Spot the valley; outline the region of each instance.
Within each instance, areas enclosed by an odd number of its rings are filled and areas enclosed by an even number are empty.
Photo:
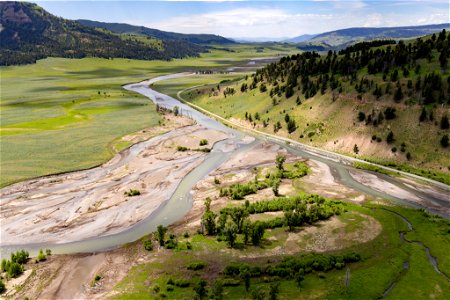
[[[447,6],[440,3],[363,1],[332,1],[276,2],[120,2],[0,2],[0,299],[255,299],[450,299],[450,107],[450,39]]]
[[[253,178],[257,174],[270,171],[274,167],[270,167],[278,154],[286,155],[286,162],[291,164],[302,157],[303,161],[307,157],[306,162],[310,171],[306,177],[292,180],[283,180],[279,188],[281,194],[285,197],[294,196],[298,193],[317,193],[326,197],[330,197],[337,200],[342,199],[345,206],[350,212],[343,215],[337,219],[333,219],[331,223],[325,222],[323,227],[306,227],[306,231],[296,238],[288,231],[275,229],[267,230],[264,238],[266,245],[259,250],[257,248],[253,250],[244,245],[245,252],[238,255],[240,261],[249,261],[256,262],[260,256],[265,258],[270,257],[276,261],[287,255],[295,255],[298,251],[315,252],[324,252],[329,253],[335,251],[347,251],[353,247],[360,249],[361,245],[371,245],[372,248],[381,239],[380,235],[386,238],[385,234],[381,234],[381,228],[386,228],[387,224],[380,225],[380,216],[372,213],[370,209],[364,208],[358,208],[362,203],[365,208],[368,203],[375,208],[382,203],[386,205],[388,202],[382,198],[390,198],[385,194],[381,194],[372,188],[367,188],[362,195],[359,185],[356,182],[351,184],[347,181],[353,177],[348,177],[343,181],[342,173],[344,169],[339,172],[331,171],[341,164],[320,156],[316,156],[302,152],[302,156],[297,156],[294,148],[283,149],[288,145],[284,144],[277,145],[270,142],[255,142],[254,138],[242,136],[242,141],[246,146],[237,152],[233,152],[233,143],[227,142],[220,149],[226,153],[234,153],[231,157],[228,155],[209,168],[209,175],[195,184],[196,181],[189,181],[189,184],[194,184],[192,200],[192,204],[188,204],[186,208],[188,213],[184,217],[181,215],[175,218],[182,218],[169,228],[176,238],[176,254],[173,255],[169,253],[175,250],[159,250],[155,253],[159,266],[162,260],[167,261],[168,267],[172,264],[182,264],[185,259],[189,261],[204,260],[205,256],[205,251],[211,251],[215,252],[220,249],[225,250],[222,263],[222,258],[218,261],[207,261],[206,266],[212,264],[213,269],[224,267],[227,261],[236,256],[232,251],[244,251],[242,250],[228,250],[224,241],[220,242],[215,246],[211,245],[211,240],[204,240],[203,235],[196,233],[202,219],[203,205],[204,199],[208,197],[213,198],[211,208],[216,211],[232,204],[232,206],[239,206],[240,200],[235,200],[231,203],[218,194],[218,189],[216,181],[219,182],[219,186],[228,186],[239,183],[244,184]],[[106,252],[106,254],[101,256],[95,255],[91,258],[99,261],[97,264],[93,264],[90,268],[82,267],[90,274],[101,274],[103,284],[89,289],[79,288],[89,286],[93,275],[83,278],[76,277],[78,281],[71,281],[72,287],[66,286],[67,282],[63,280],[57,285],[51,285],[47,288],[43,289],[39,289],[43,295],[48,295],[51,297],[65,297],[77,292],[79,297],[86,298],[96,297],[101,298],[106,297],[121,298],[122,296],[117,296],[127,291],[123,295],[124,298],[133,297],[143,297],[142,292],[147,291],[150,287],[139,279],[142,274],[149,274],[149,278],[156,275],[150,275],[145,269],[153,266],[153,255],[142,250],[142,242],[146,238],[130,244],[124,248]],[[53,254],[71,252],[75,249],[82,252],[91,251],[95,249],[100,250],[104,247],[116,247],[103,241],[108,241],[121,244],[127,240],[122,237],[126,237],[130,242],[142,235],[146,236],[146,232],[150,229],[156,230],[156,225],[165,223],[169,224],[173,222],[163,217],[165,213],[171,211],[171,206],[178,206],[179,193],[175,191],[171,199],[164,207],[161,211],[161,215],[166,221],[146,223],[144,228],[141,226],[132,226],[133,235],[121,234],[106,235],[104,239],[97,235],[96,240],[88,240],[78,242],[80,243],[55,244],[51,246]],[[145,87],[152,83],[155,84],[160,81],[156,80],[139,85],[131,85],[129,88],[142,92],[147,96],[149,96],[159,105],[166,105],[168,108],[179,107],[181,111],[197,120],[200,125],[219,126],[215,128],[229,132],[229,129],[189,108],[169,97],[152,91]],[[32,278],[38,279],[39,285],[46,285],[46,278],[38,275],[42,272],[52,272],[61,277],[72,276],[76,276],[75,274],[71,275],[74,269],[61,268],[61,264],[67,264],[69,260],[74,265],[84,264],[84,261],[90,260],[91,256],[84,254],[78,255],[64,255],[56,258],[48,257],[48,263],[39,263],[37,271]],[[258,201],[266,201],[266,199],[273,197],[273,193],[269,187],[268,189],[259,191],[254,196],[250,195],[245,197],[250,203],[254,203]],[[445,238],[439,242],[444,244],[431,249],[434,257],[438,257],[439,262],[439,266],[448,264],[441,251],[445,251],[448,242]],[[155,298],[160,292],[161,288],[168,290],[167,280],[168,276],[162,277],[156,274],[158,292],[154,292]],[[290,283],[281,281],[282,289],[281,297],[289,298],[296,290],[289,290]],[[234,298],[234,293],[239,292],[239,289],[233,288],[234,284],[229,288],[225,287],[225,294],[229,298]],[[195,147],[196,143],[191,144],[185,139],[175,143],[170,142],[172,150],[175,145],[181,144],[187,147]],[[258,220],[270,220],[278,215],[268,214],[266,213],[256,219],[251,218],[252,223]],[[435,186],[435,194],[445,202],[446,194],[449,190],[443,190],[439,192],[439,188]],[[35,284],[30,285],[25,284],[23,293],[36,293],[36,288]],[[408,192],[403,191],[397,196],[401,198],[411,200],[418,196],[412,195]],[[183,275],[183,273],[175,273],[169,272],[175,281],[186,276],[190,277],[189,272]],[[44,245],[48,246],[52,244],[48,242],[29,247],[30,251],[36,251]],[[421,214],[410,209],[404,208],[400,212],[412,214],[416,218]],[[127,190],[136,186],[134,182],[130,182],[131,184],[121,182],[122,189]],[[381,192],[386,192],[389,185],[387,182],[380,178],[381,188]],[[378,282],[379,288],[374,287],[374,294],[381,293],[381,287],[388,285],[383,281]],[[110,269],[109,262],[116,261],[115,266],[123,269],[119,272]],[[391,269],[393,278],[399,276],[401,269]],[[338,244],[334,241],[336,232],[343,232]],[[342,293],[341,289],[336,290],[326,287],[327,293]],[[390,213],[380,210],[380,214],[395,220],[395,216],[392,217]],[[440,276],[431,275],[431,277],[436,278],[439,287],[443,282]],[[417,271],[416,267],[412,267],[407,276],[412,276]],[[344,271],[337,271],[331,278],[339,278]],[[437,229],[431,230],[440,230],[441,226],[445,226],[446,221],[439,221]],[[421,250],[413,248],[407,252],[419,254]],[[375,260],[370,263],[379,268],[379,260]],[[67,295],[58,291],[63,287],[67,288]],[[174,293],[170,293],[171,297],[176,298],[178,288],[176,288]],[[112,288],[120,280],[124,281],[118,285],[110,292],[107,291]],[[427,265],[426,256],[423,256],[421,264]],[[291,242],[297,240],[305,240],[297,245]],[[26,245],[21,245],[14,249],[28,248]],[[174,77],[183,78],[186,74],[174,75]],[[153,214],[152,219],[156,221],[160,219]],[[72,229],[65,227],[64,232],[66,233]],[[180,292],[185,293],[187,288],[181,288]],[[360,240],[358,236],[365,236],[365,240]],[[367,255],[371,256],[373,252],[369,249]],[[184,248],[189,242],[191,249]],[[443,213],[448,204],[443,204]],[[258,280],[256,277],[254,284],[259,285]],[[306,280],[303,286],[308,287],[309,285]],[[389,190],[389,195],[396,195],[396,194]],[[399,237],[392,236],[392,242]],[[170,76],[162,77],[170,81]],[[188,186],[185,192],[190,190],[191,186]],[[185,256],[192,251],[192,256]],[[364,230],[371,230],[364,234]],[[356,277],[356,280],[364,279],[362,278]],[[131,297],[131,293],[138,293]],[[416,193],[420,194],[419,190],[415,190]],[[200,175],[197,180],[204,177]],[[178,189],[183,185],[184,179]],[[194,284],[198,279],[189,284]],[[148,142],[144,142],[136,145],[144,144]],[[125,166],[131,166],[130,162]],[[416,287],[422,289],[422,285]],[[282,243],[276,242],[281,239]],[[150,289],[156,290],[154,286]],[[352,295],[356,296],[354,290]],[[368,218],[367,214],[373,217]],[[400,219],[399,227],[402,224]],[[95,228],[102,228],[100,225]],[[196,256],[201,254],[201,258]],[[200,139],[201,138],[197,138],[197,143]],[[151,144],[152,139],[148,140]],[[147,146],[146,149],[152,149]],[[162,153],[158,152],[160,157]],[[43,183],[37,183],[41,186]],[[358,276],[353,273],[352,276]],[[213,149],[212,154],[216,151]],[[95,214],[90,217],[94,218]],[[329,280],[325,280],[325,284]],[[133,253],[130,258],[130,253]],[[357,268],[355,271],[358,274]],[[183,257],[182,261],[179,260]]]

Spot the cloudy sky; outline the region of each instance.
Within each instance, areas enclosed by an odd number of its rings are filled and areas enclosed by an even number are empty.
[[[352,0],[343,1],[335,0],[309,0],[307,1],[40,1],[36,2],[55,15],[71,19],[89,19],[98,21],[126,23],[182,33],[208,33],[237,38],[257,38],[261,37],[275,39],[322,32],[351,27],[380,27],[449,23],[449,0],[382,0],[374,1]]]

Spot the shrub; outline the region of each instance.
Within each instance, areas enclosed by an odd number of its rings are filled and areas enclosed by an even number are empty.
[[[125,195],[130,197],[135,196],[141,195],[141,192],[139,190],[135,189],[130,189],[129,191],[125,191],[124,194]]]
[[[235,278],[226,278],[222,280],[222,282],[223,286],[239,286],[240,284],[240,280]]]
[[[152,251],[153,249],[153,245],[151,240],[145,240],[143,243],[144,249],[148,251]]]
[[[1,279],[0,280],[0,294],[4,293],[6,290],[6,289],[5,285]]]
[[[192,250],[192,244],[188,241],[187,243],[186,241],[186,246],[187,250]]]
[[[187,266],[187,269],[190,270],[196,271],[199,270],[203,269],[206,265],[204,262],[194,262],[196,263],[192,263]]]
[[[29,254],[28,252],[24,250],[20,250],[15,253],[11,253],[11,262],[16,262],[20,264],[23,264],[27,262],[29,258]]]
[[[202,139],[201,141],[200,139],[199,145],[202,146],[208,145],[208,140],[204,139]]]
[[[184,146],[178,146],[177,149],[177,151],[184,152],[189,150],[190,149]]]
[[[240,270],[243,269],[248,268],[250,267],[246,264],[242,263],[231,263],[225,267],[223,273],[228,276],[237,276],[240,274]]]
[[[174,281],[174,285],[181,288],[185,288],[190,286],[190,281],[185,279],[179,279]]]
[[[168,291],[169,292],[174,290],[174,287],[169,285],[169,286],[166,287],[166,291]]]
[[[46,260],[46,256],[42,249],[40,249],[37,257],[37,261],[44,261]]]
[[[165,244],[166,249],[175,249],[177,247],[178,243],[175,239],[170,239],[166,241]]]
[[[16,262],[11,262],[7,271],[8,275],[13,278],[17,277],[18,276],[23,273],[23,266],[20,264]]]

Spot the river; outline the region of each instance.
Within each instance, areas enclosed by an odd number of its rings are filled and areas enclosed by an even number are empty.
[[[150,88],[149,85],[158,81],[182,77],[191,75],[191,73],[180,73],[159,77],[134,84],[124,85],[125,89],[139,93],[147,97],[155,103],[170,109],[178,105],[183,115],[187,115],[206,128],[218,130],[231,134],[231,138],[217,143],[202,163],[183,179],[169,200],[163,203],[158,209],[136,224],[118,233],[74,242],[59,244],[32,244],[8,246],[1,246],[1,256],[4,257],[14,250],[25,249],[29,251],[31,255],[35,255],[40,248],[50,248],[56,254],[87,252],[97,252],[115,248],[126,243],[132,242],[156,230],[157,225],[169,225],[181,219],[192,208],[192,199],[191,190],[196,183],[227,160],[230,156],[240,151],[244,151],[255,144],[268,140],[267,137],[255,135],[256,139],[251,143],[245,142],[242,138],[246,135],[240,131],[233,129],[189,106],[167,95],[158,92]],[[292,153],[301,157],[322,162],[329,166],[336,181],[357,191],[376,197],[380,197],[401,204],[417,207],[419,206],[406,199],[400,199],[382,191],[376,190],[355,180],[349,172],[354,169],[343,159],[337,159],[329,156],[327,152],[321,153],[317,149],[313,152],[307,150],[298,145],[290,144],[272,137],[270,141],[278,144]],[[434,196],[418,191],[407,186],[397,178],[386,176],[382,176],[384,180],[398,187],[435,203],[449,204],[442,203],[443,199],[439,199]],[[141,147],[142,142],[131,147],[130,152],[134,152]],[[230,143],[236,144],[235,148],[231,151],[225,150]]]

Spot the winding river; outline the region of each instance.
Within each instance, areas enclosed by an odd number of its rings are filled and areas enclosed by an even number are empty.
[[[1,255],[6,256],[11,252],[20,249],[27,249],[33,256],[41,248],[49,248],[56,254],[87,252],[97,252],[115,248],[126,243],[134,241],[156,230],[157,225],[169,225],[181,219],[192,208],[192,199],[191,190],[196,183],[227,160],[231,156],[269,138],[256,135],[255,141],[248,143],[243,140],[244,134],[240,131],[233,129],[189,106],[167,95],[158,92],[150,88],[149,85],[158,81],[177,78],[191,75],[191,73],[179,73],[159,77],[141,82],[124,86],[125,89],[139,93],[149,98],[155,103],[167,108],[179,107],[183,115],[187,115],[206,128],[218,130],[231,134],[231,138],[215,144],[213,149],[206,157],[203,162],[183,179],[169,200],[164,203],[154,212],[139,222],[120,233],[67,243],[59,244],[32,244],[9,246],[1,246]],[[298,145],[290,144],[270,137],[270,141],[276,143],[290,152],[301,157],[322,162],[328,165],[336,181],[357,191],[376,197],[380,197],[401,204],[418,207],[407,199],[401,199],[372,188],[357,181],[351,176],[350,171],[354,169],[344,160],[331,157],[325,152],[321,154],[319,150],[312,152]],[[396,186],[433,203],[448,205],[448,199],[442,199],[432,195],[421,192],[407,186],[397,178],[376,174],[384,180]],[[142,142],[131,147],[129,153],[136,153],[142,146]],[[230,151],[227,146],[231,143],[237,145]]]

